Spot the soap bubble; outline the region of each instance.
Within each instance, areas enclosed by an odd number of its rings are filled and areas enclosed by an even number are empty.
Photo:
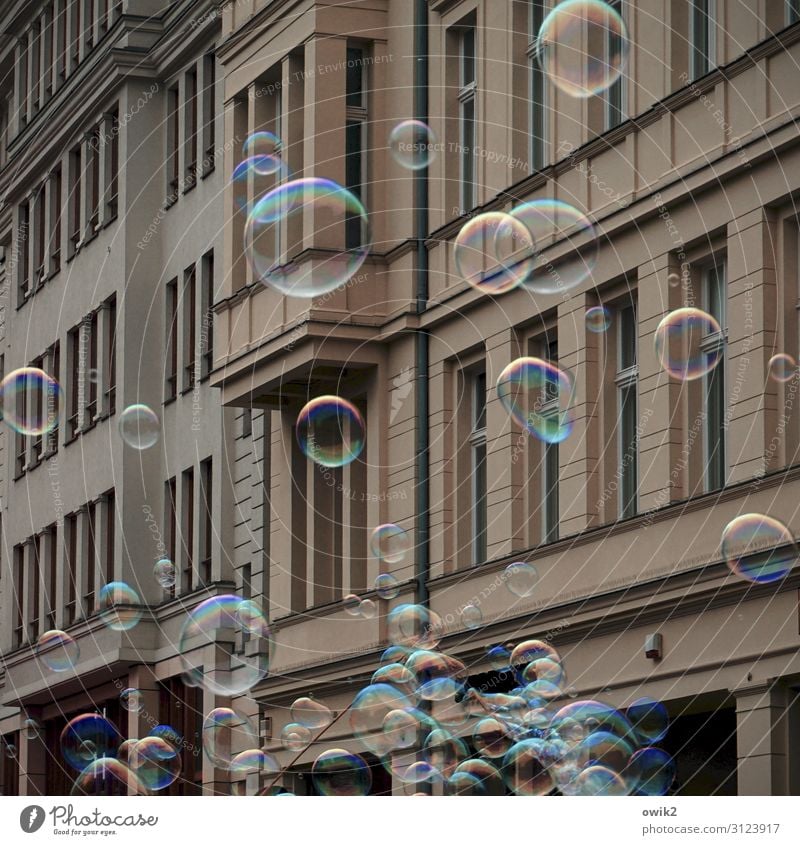
[[[312,400],[305,405],[298,416],[296,424],[296,435],[298,443],[306,456],[317,464],[331,468],[339,467],[349,464],[357,458],[363,450],[366,439],[365,425],[360,413],[353,404],[337,396],[325,395]]]
[[[427,124],[417,120],[405,120],[397,125],[392,131],[389,137],[389,147],[395,161],[407,170],[415,171],[424,169],[430,165],[436,157],[437,145],[435,133]]]
[[[333,720],[333,715],[330,709],[323,703],[309,697],[300,697],[293,702],[290,712],[293,721],[309,728],[316,729],[326,728]]]
[[[166,558],[161,558],[154,566],[154,575],[155,579],[160,586],[165,589],[169,589],[176,585],[176,568],[173,562]]]
[[[60,738],[60,746],[65,761],[74,769],[81,771],[96,759],[108,757],[115,757],[122,740],[116,728],[106,718],[96,713],[85,713],[71,719],[62,730]]]
[[[641,697],[626,708],[626,715],[632,726],[638,739],[644,743],[650,743],[659,742],[666,736],[669,724],[668,712],[664,704],[649,697]]]
[[[280,160],[279,153],[281,142],[278,136],[268,131],[260,131],[252,134],[245,140],[242,150],[243,159],[252,159],[259,162],[256,172],[267,175],[273,171],[264,159],[271,159]]]
[[[211,710],[204,719],[201,732],[203,750],[207,758],[218,768],[228,769],[237,749],[257,746],[258,734],[250,718],[227,707],[219,707]]]
[[[550,765],[551,761],[545,742],[538,738],[530,738],[513,744],[504,755],[502,763],[502,776],[507,786],[515,795],[532,796],[548,795],[554,786]]]
[[[785,353],[780,353],[771,357],[768,363],[768,370],[770,378],[777,382],[784,383],[790,381],[794,376],[797,371],[797,364],[793,357]]]
[[[479,628],[482,624],[483,618],[482,612],[478,606],[472,604],[468,604],[463,607],[460,612],[461,621],[465,628],[472,630]]]
[[[539,579],[538,572],[534,565],[524,562],[515,562],[507,566],[504,572],[504,580],[509,591],[516,596],[521,597],[528,597],[533,594]]]
[[[37,642],[35,651],[37,656],[46,667],[55,672],[65,672],[73,668],[80,655],[79,645],[69,634],[60,630],[50,630],[41,635]]]
[[[444,633],[444,627],[440,616],[434,611],[421,605],[409,604],[402,604],[392,609],[387,618],[387,637],[392,644],[413,648],[431,649],[436,647]]]
[[[396,564],[403,561],[411,546],[409,535],[403,528],[398,525],[388,523],[376,527],[370,536],[370,548],[373,555],[389,564]]]
[[[694,307],[679,308],[665,316],[659,324],[654,335],[654,343],[656,355],[663,369],[672,377],[684,381],[695,380],[709,373],[719,362],[722,356],[721,331],[719,324],[712,316]],[[715,343],[708,343],[711,335],[721,339]]]
[[[121,436],[124,442],[133,448],[141,451],[150,448],[156,444],[160,435],[160,420],[154,411],[145,404],[135,404],[125,408],[119,416],[118,425]]]
[[[84,767],[74,783],[70,795],[80,796],[117,795],[150,795],[149,790],[145,785],[130,768],[118,759],[104,757],[93,760]]]
[[[374,587],[380,599],[389,600],[398,596],[401,589],[397,580],[391,573],[382,573],[377,576],[374,583]]]
[[[311,744],[313,737],[311,732],[308,727],[297,723],[288,723],[282,728],[280,737],[282,746],[287,750],[294,752],[304,751]]]
[[[39,368],[31,367],[22,367],[7,374],[0,383],[0,409],[3,419],[16,433],[26,436],[38,437],[53,431],[57,425],[62,408],[62,391],[58,381],[52,378]]]
[[[109,629],[117,631],[127,631],[136,626],[143,616],[144,610],[140,596],[134,589],[124,582],[114,581],[102,587],[98,594],[97,602],[101,620]]]
[[[723,557],[733,573],[746,580],[758,583],[770,583],[784,578],[797,561],[798,551],[792,534],[786,526],[775,518],[763,514],[749,513],[738,516],[729,523],[723,531],[721,545]]]
[[[625,773],[626,779],[636,794],[653,796],[660,795],[666,795],[674,779],[676,770],[675,763],[668,753],[659,748],[651,747],[646,747],[637,751],[632,755],[629,766]]]
[[[377,613],[377,607],[374,601],[370,599],[362,599],[359,604],[359,616],[366,619],[371,619],[375,617]]]
[[[143,698],[140,690],[133,688],[125,688],[120,694],[120,703],[123,708],[130,712],[140,712],[143,707]]]
[[[372,775],[369,767],[361,756],[340,748],[323,751],[315,760],[312,767],[312,781],[317,792],[322,795],[331,796],[363,796],[368,794],[372,783]]]
[[[130,750],[129,757],[129,768],[150,791],[157,791],[165,789],[177,780],[180,775],[182,767],[180,754],[178,750],[165,740],[159,737],[149,736],[137,741]]]
[[[351,593],[345,596],[343,600],[343,606],[346,613],[351,616],[360,616],[360,605],[361,599],[356,595]]]
[[[587,309],[585,316],[586,327],[591,333],[600,334],[606,332],[609,328],[611,324],[611,315],[608,309],[602,306],[594,306]]]

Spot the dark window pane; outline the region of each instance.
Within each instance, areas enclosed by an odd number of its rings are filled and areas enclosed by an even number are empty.
[[[364,57],[363,50],[359,48],[347,48],[346,98],[346,102],[347,106],[358,107],[364,106],[363,98],[364,94],[364,87],[363,83],[364,73]]]

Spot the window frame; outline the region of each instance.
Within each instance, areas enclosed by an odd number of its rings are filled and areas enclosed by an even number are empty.
[[[470,496],[470,529],[471,563],[474,568],[482,565],[488,560],[488,474],[487,470],[488,446],[486,418],[487,414],[487,375],[485,366],[480,366],[468,373],[466,379],[469,391],[470,413],[470,431],[468,439],[470,451],[471,487]]]
[[[619,519],[626,519],[635,516],[638,512],[639,474],[639,446],[636,433],[636,423],[639,411],[639,399],[638,390],[639,372],[638,313],[636,300],[632,295],[616,306],[616,356],[615,379],[616,405],[618,425],[617,444],[617,470],[620,479],[617,512]],[[630,314],[633,332],[633,344],[632,359],[629,363],[625,361],[625,340],[623,333],[627,319],[626,314]],[[633,432],[626,432],[627,421],[625,413],[631,393],[633,397]],[[625,457],[631,442],[634,446],[632,465],[626,468]],[[629,500],[626,487],[632,473],[633,479],[633,489]]]
[[[702,377],[702,409],[705,415],[703,429],[702,479],[704,492],[709,493],[724,489],[727,483],[729,472],[727,464],[727,382],[727,262],[725,256],[713,257],[699,267],[702,309],[719,323],[721,331],[703,338],[702,347],[704,351],[712,350],[715,345],[721,347],[720,357],[716,365]],[[719,301],[719,314],[715,313],[712,302],[710,280],[713,274],[717,276],[716,286],[721,287],[722,296]],[[720,450],[712,456],[711,449],[712,427],[716,428],[718,422]],[[711,405],[712,399],[719,399],[721,404],[716,410],[719,419],[712,415]],[[712,477],[717,472],[720,478]],[[718,281],[721,273],[722,281]],[[711,395],[712,389],[716,395]]]
[[[550,103],[549,92],[549,83],[537,57],[538,47],[538,35],[541,25],[548,13],[548,0],[528,0],[528,42],[526,53],[528,60],[528,104],[529,110],[528,129],[529,139],[528,152],[530,172],[536,172],[545,168],[548,163],[550,145],[549,140],[550,121],[549,108]],[[537,105],[541,111],[541,135],[537,138],[535,109]],[[538,88],[541,96],[535,100],[534,95]]]
[[[716,0],[690,0],[689,9],[689,71],[690,81],[696,81],[711,71],[716,65],[716,37],[717,19]],[[707,4],[705,14],[707,21],[707,41],[701,54],[696,41],[696,16],[703,13],[698,8],[700,3]],[[698,60],[700,56],[703,60],[702,65]]]
[[[471,22],[459,26],[457,31],[458,41],[458,76],[459,134],[459,202],[462,215],[468,213],[477,204],[477,159],[476,155],[478,126],[477,113],[477,103],[478,27]],[[466,67],[468,63],[466,44],[469,35],[472,39],[471,61],[472,69],[472,78],[467,80]],[[466,163],[471,159],[469,182],[467,179]],[[471,107],[471,119],[466,117],[467,107]]]

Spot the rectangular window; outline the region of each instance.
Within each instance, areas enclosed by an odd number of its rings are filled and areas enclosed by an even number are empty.
[[[194,497],[194,470],[190,468],[182,472],[182,538],[183,542],[182,593],[189,593],[193,588],[194,550],[194,528],[195,520]]]
[[[58,405],[59,397],[47,393],[46,397],[48,401],[47,418],[49,431],[46,436],[45,451],[46,456],[58,451],[59,439],[59,414],[61,409]],[[61,384],[60,363],[60,342],[56,341],[50,349],[48,373],[52,378]]]
[[[20,37],[20,57],[18,65],[19,73],[20,110],[19,121],[20,129],[24,129],[27,124],[28,118],[29,89],[28,68],[28,55],[30,47],[29,36],[25,34]]]
[[[167,165],[167,203],[173,203],[177,200],[179,187],[179,126],[180,122],[179,109],[179,87],[175,85],[167,90],[167,119],[166,123],[167,145],[166,161]]]
[[[88,141],[89,163],[89,175],[91,186],[89,199],[90,203],[88,226],[88,236],[92,235],[99,230],[100,222],[100,128],[95,126]]]
[[[85,46],[87,52],[93,47],[94,41],[94,0],[84,0],[83,7],[83,22]]]
[[[189,390],[194,386],[196,377],[196,272],[194,264],[184,271],[184,279],[182,299],[183,309],[183,390]]]
[[[166,355],[165,382],[165,400],[173,399],[177,394],[177,336],[178,330],[177,315],[177,279],[173,279],[166,285],[166,313],[165,317]]]
[[[43,20],[43,32],[42,36],[43,48],[43,65],[42,69],[44,97],[45,101],[49,99],[52,93],[53,59],[54,4],[50,3],[44,11]]]
[[[66,50],[67,2],[60,3],[55,26],[55,40],[56,62],[57,71],[59,78],[63,80],[66,74]]]
[[[547,131],[548,127],[547,102],[548,82],[536,55],[539,30],[546,14],[546,0],[529,0],[529,33],[527,54],[529,63],[530,105],[530,166],[532,171],[540,170],[547,165]]]
[[[67,389],[68,393],[67,408],[67,440],[74,438],[78,432],[80,417],[81,378],[80,361],[81,326],[77,326],[69,331],[67,337],[67,350],[68,382]]]
[[[46,279],[46,268],[45,263],[47,234],[46,229],[46,198],[45,187],[43,184],[37,193],[35,201],[36,212],[33,231],[34,245],[34,290]]]
[[[484,369],[471,375],[471,418],[472,426],[469,438],[471,454],[472,484],[472,549],[473,565],[481,565],[486,561],[487,553],[487,481],[486,458],[487,441],[486,426],[486,374]]]
[[[30,45],[31,53],[31,78],[30,83],[32,91],[32,104],[34,112],[38,110],[40,102],[40,27],[39,22],[34,22],[31,27]]]
[[[69,154],[69,187],[68,204],[69,252],[69,257],[73,256],[79,247],[81,240],[81,204],[82,182],[82,157],[80,144],[71,150]]]
[[[542,485],[543,504],[542,511],[542,538],[545,543],[554,541],[558,539],[559,516],[559,444],[542,442],[543,460]],[[548,382],[548,390],[544,398],[546,403],[552,403],[552,412],[558,413],[561,404],[559,395],[553,383]],[[556,365],[558,361],[558,348],[557,341],[551,340],[545,346],[546,359]]]
[[[625,100],[626,96],[625,77],[623,72],[607,91],[605,106],[605,129],[608,130],[622,123],[625,118]],[[619,53],[621,46],[621,36],[618,32],[608,29],[605,36],[605,53],[604,58],[606,62],[610,62],[612,57]],[[623,0],[610,0],[609,4],[620,16],[624,16]]]
[[[637,396],[638,375],[636,310],[633,304],[626,304],[618,309],[617,330],[617,366],[616,371],[617,405],[619,432],[619,463],[618,470],[620,478],[619,488],[620,492],[619,514],[622,519],[636,515],[637,509],[638,475]]]
[[[216,56],[212,53],[203,56],[203,137],[204,163],[203,171],[205,175],[214,169],[215,163],[215,156],[216,116],[215,110],[216,98]]]
[[[15,613],[13,635],[13,642],[15,647],[19,647],[23,641],[23,623],[24,617],[25,585],[24,546],[18,545],[14,547],[13,554],[14,575],[12,589],[14,590],[15,608]]]
[[[366,167],[368,146],[367,137],[368,120],[366,70],[364,59],[365,51],[359,47],[347,47],[346,93],[345,162],[345,187],[366,204],[365,187],[367,183]],[[363,241],[366,233],[362,231],[362,219],[356,215],[349,215],[345,222],[345,242],[348,249],[358,247]]]
[[[107,584],[116,580],[115,575],[115,536],[116,516],[115,495],[113,490],[105,494],[106,514],[106,529],[104,559],[105,584]]]
[[[69,45],[72,64],[72,70],[76,67],[80,60],[80,0],[70,0],[69,12],[70,16],[70,45]]]
[[[720,261],[702,270],[702,292],[704,308],[719,324],[721,332],[705,337],[702,342],[703,349],[709,353],[716,349],[721,353],[717,365],[703,378],[703,388],[705,395],[705,441],[704,464],[705,490],[709,492],[722,488],[726,481],[726,418],[725,374],[726,360],[726,275],[724,262]]]
[[[201,374],[205,379],[213,369],[213,318],[214,284],[214,254],[212,249],[201,258],[201,315],[200,336]]]
[[[29,249],[30,227],[30,205],[26,202],[19,205],[18,224],[16,243],[18,270],[18,289],[20,304],[27,296],[30,289],[30,272]]]
[[[33,418],[37,420],[43,419],[44,410],[44,391],[38,390],[32,390],[30,394],[30,399],[33,406],[32,410]],[[33,459],[34,463],[38,463],[42,456],[44,441],[42,433],[33,437]],[[44,370],[44,360],[42,356],[30,362],[32,367],[40,370]]]
[[[86,373],[88,377],[88,398],[85,417],[86,426],[90,426],[96,419],[98,412],[98,385],[96,376],[98,359],[98,315],[96,311],[87,318],[85,331],[88,336],[88,360],[86,364]]]
[[[191,188],[195,184],[197,173],[197,69],[194,67],[185,74],[184,114],[185,130],[185,190]]]
[[[476,104],[476,30],[474,26],[466,26],[461,30],[459,40],[460,51],[459,111],[460,177],[461,192],[460,199],[462,213],[466,213],[475,206],[476,198],[475,194]]]
[[[28,441],[26,436],[18,431],[15,436],[15,477],[19,477],[24,473],[27,468],[27,461]],[[27,398],[27,391],[26,386],[27,376],[23,376],[18,380],[21,388],[17,393],[14,400],[16,404],[16,413],[17,417],[20,421],[20,428],[23,429],[27,426],[28,415]]]
[[[70,625],[77,619],[76,597],[77,593],[77,549],[78,529],[77,514],[69,514],[64,521],[64,546],[66,587],[65,625]]]
[[[116,298],[115,294],[108,301],[107,310],[105,347],[107,379],[106,398],[106,408],[109,414],[115,414],[116,386],[116,356],[117,336],[116,317],[117,319]]]
[[[31,604],[29,622],[29,643],[38,641],[39,632],[41,585],[42,562],[41,557],[41,542],[43,538],[38,535],[29,540],[29,555],[30,569],[29,574],[31,586]]]
[[[715,0],[691,0],[689,25],[690,45],[690,72],[692,79],[697,79],[710,71],[715,63],[715,8]]]
[[[200,576],[203,584],[211,583],[212,575],[213,527],[212,510],[213,504],[213,482],[212,459],[208,458],[200,464],[201,481],[200,534],[201,545]]]
[[[800,0],[786,0],[786,20],[787,24],[792,24],[798,22],[800,19]]]
[[[60,164],[54,170],[50,178],[50,218],[51,222],[50,243],[50,263],[49,272],[51,276],[60,270],[61,261],[62,215],[62,174]]]
[[[52,524],[45,529],[43,540],[45,544],[46,612],[46,618],[45,623],[48,630],[56,629],[57,589],[57,524]]]
[[[90,616],[94,612],[96,561],[96,550],[97,511],[96,502],[91,502],[86,506],[85,516],[87,524],[87,551],[85,564],[86,570],[86,577],[84,583],[84,608],[86,616]]]
[[[119,166],[119,136],[120,130],[118,110],[114,109],[111,114],[110,127],[110,135],[107,139],[108,153],[110,157],[109,170],[109,183],[106,187],[106,223],[116,218],[118,211],[118,192],[119,180],[118,176]]]
[[[166,544],[167,554],[170,560],[174,563],[176,559],[177,533],[176,496],[176,480],[174,477],[165,482],[165,510]]]

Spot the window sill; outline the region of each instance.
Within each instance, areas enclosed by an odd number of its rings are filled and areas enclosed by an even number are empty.
[[[162,403],[162,406],[166,407],[166,406],[171,404],[175,402],[177,398],[177,395],[173,395],[164,399]]]
[[[201,175],[201,179],[205,179],[214,173],[216,168],[213,164],[202,169]]]

